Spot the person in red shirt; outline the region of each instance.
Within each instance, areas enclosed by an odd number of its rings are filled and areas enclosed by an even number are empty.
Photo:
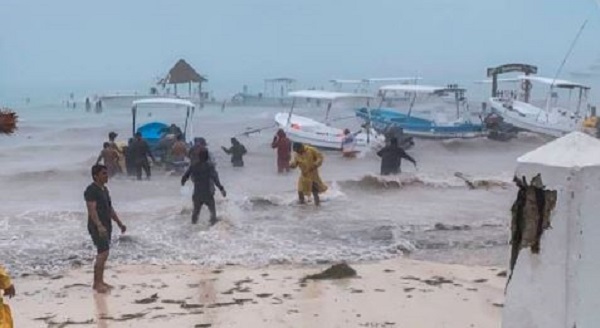
[[[291,141],[287,137],[283,129],[279,129],[273,139],[271,146],[272,148],[277,149],[277,163],[278,173],[288,172],[290,171],[291,149]]]

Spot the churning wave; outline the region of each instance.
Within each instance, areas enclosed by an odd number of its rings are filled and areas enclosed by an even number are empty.
[[[415,174],[405,173],[405,174],[394,176],[384,176],[369,174],[357,179],[345,180],[337,183],[343,188],[362,189],[395,189],[415,187],[421,187],[443,189],[453,189],[458,188],[479,189],[506,188],[513,183],[509,180],[505,180],[493,178],[468,178],[459,173],[449,177],[443,176],[439,177],[423,174]]]

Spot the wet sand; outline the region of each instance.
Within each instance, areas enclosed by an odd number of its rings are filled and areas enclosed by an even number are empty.
[[[97,294],[90,287],[92,275],[90,266],[53,276],[28,276],[13,279],[19,295],[9,301],[17,327],[304,327],[499,327],[505,280],[500,268],[443,264],[402,259],[396,259],[374,263],[350,264],[357,272],[356,277],[333,280],[301,281],[304,276],[320,272],[330,266],[275,266],[253,269],[233,266],[211,269],[189,266],[137,265],[109,267],[105,279],[116,287],[108,295]]]

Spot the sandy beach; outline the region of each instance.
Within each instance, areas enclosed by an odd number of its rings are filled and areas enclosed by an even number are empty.
[[[231,266],[210,270],[192,266],[115,266],[108,269],[106,279],[116,287],[110,293],[105,295],[94,293],[90,286],[91,275],[90,268],[72,270],[56,276],[28,276],[14,279],[19,295],[11,301],[16,327],[61,327],[78,326],[101,327],[393,327],[499,327],[505,279],[500,268],[441,264],[403,259],[397,259],[373,263],[351,264],[358,274],[351,278],[302,282],[302,277],[322,271],[330,265],[312,266],[275,266],[253,269]]]

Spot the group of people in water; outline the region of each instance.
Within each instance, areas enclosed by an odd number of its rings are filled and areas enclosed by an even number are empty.
[[[153,150],[139,132],[125,146],[116,143],[117,133],[111,131],[97,159],[96,164],[103,162],[109,178],[126,172],[141,181],[143,173],[148,180],[151,176],[150,160],[155,164],[159,164],[155,156],[157,154],[163,166],[169,171],[178,172],[182,175],[182,184],[191,178],[199,192],[195,204],[199,204],[192,221],[197,223],[197,216],[202,205],[207,205],[211,213],[211,222],[215,223],[216,215],[214,200],[204,196],[205,190],[211,190],[213,194],[216,186],[224,193],[216,169],[216,165],[213,155],[208,149],[206,140],[201,137],[195,138],[193,145],[189,147],[180,128],[173,124],[163,131],[163,136]],[[324,159],[323,154],[312,146],[291,142],[283,129],[279,129],[272,139],[271,146],[276,152],[277,173],[285,173],[295,168],[299,168],[300,172],[297,189],[299,202],[304,203],[306,197],[312,197],[316,206],[320,205],[319,194],[328,189],[319,176],[318,170]],[[400,173],[401,160],[406,159],[416,166],[416,162],[399,144],[397,138],[391,136],[385,146],[376,153],[381,159],[380,174],[385,175]],[[221,147],[224,152],[231,157],[232,167],[243,167],[247,148],[234,136],[229,147]],[[353,143],[355,135],[346,129],[341,148],[344,157],[354,157],[356,152],[348,146]]]
[[[143,139],[141,133],[136,133],[126,146],[120,145],[116,140],[118,133],[110,132],[96,163],[91,169],[92,182],[86,189],[84,194],[88,215],[88,231],[97,251],[94,267],[93,289],[100,293],[107,292],[114,287],[104,281],[104,272],[111,244],[111,236],[114,222],[123,234],[128,228],[121,220],[113,207],[107,185],[109,178],[126,172],[141,179],[143,171],[148,179],[152,175],[149,160],[157,162],[147,141]],[[206,205],[210,213],[210,225],[217,223],[217,216],[214,195],[217,188],[224,198],[228,195],[219,178],[214,159],[208,149],[205,138],[195,138],[193,146],[188,149],[181,133],[176,134],[176,129],[171,127],[164,138],[174,139],[169,144],[168,153],[163,153],[175,167],[188,158],[189,164],[181,176],[182,187],[190,179],[194,182],[192,224],[197,224],[202,206]],[[319,170],[324,160],[323,154],[312,146],[292,142],[283,130],[279,128],[270,145],[277,153],[277,172],[284,173],[296,168],[300,169],[300,175],[297,183],[298,199],[301,204],[305,203],[307,197],[312,197],[316,206],[320,205],[320,194],[327,190],[327,186],[320,177]],[[388,139],[387,145],[376,153],[381,159],[381,175],[400,174],[401,159],[405,159],[416,165],[416,161],[401,148],[396,137]],[[231,162],[234,167],[244,167],[243,156],[247,154],[247,149],[235,138],[231,138],[231,147],[222,147],[223,152],[231,156]],[[7,297],[15,296],[15,288],[5,270],[0,266],[0,288]],[[12,320],[9,307],[0,299],[0,322],[12,328]]]
[[[140,133],[136,133],[125,149],[116,143],[117,132],[110,132],[96,163],[91,170],[93,181],[84,192],[88,213],[88,231],[97,250],[97,254],[94,266],[94,279],[93,288],[102,294],[113,288],[104,281],[104,269],[109,253],[113,220],[123,233],[127,229],[112,206],[111,200],[106,184],[109,178],[123,172],[120,160],[125,155],[127,168],[131,167],[138,180],[142,178],[142,170],[150,179],[151,169],[148,159],[157,162],[147,142]],[[202,207],[207,206],[210,213],[210,226],[218,222],[214,195],[217,188],[223,197],[227,196],[226,190],[220,180],[213,157],[204,138],[195,138],[194,143],[189,150],[177,126],[171,126],[165,133],[165,138],[172,142],[164,142],[161,157],[165,157],[175,167],[189,159],[189,163],[181,178],[182,187],[189,179],[195,184],[192,198],[193,208],[191,220],[192,224],[197,224]],[[298,167],[300,174],[297,184],[298,202],[304,204],[307,198],[312,198],[317,207],[321,202],[319,195],[327,190],[327,186],[320,177],[319,170],[324,160],[323,154],[314,147],[300,143],[294,143],[287,136],[284,130],[278,129],[270,145],[277,153],[277,171],[282,174]],[[405,159],[416,165],[416,161],[399,146],[396,138],[392,136],[386,146],[376,153],[381,159],[381,175],[387,175],[400,173],[401,159]],[[231,138],[231,147],[221,147],[225,153],[231,156],[231,162],[234,167],[244,167],[243,157],[247,154],[247,149],[235,138]],[[104,165],[98,164],[102,161]]]

